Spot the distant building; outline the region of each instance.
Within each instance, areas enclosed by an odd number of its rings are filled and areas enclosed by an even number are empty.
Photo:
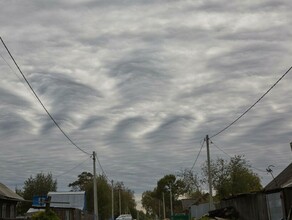
[[[51,198],[50,208],[61,218],[59,219],[70,220],[81,220],[82,216],[87,215],[85,212],[86,212],[86,196],[85,191],[82,191],[78,192],[49,192],[48,194]]]
[[[50,209],[56,213],[60,219],[65,220],[83,220],[92,219],[92,216],[86,213],[86,196],[85,191],[80,191],[78,192],[49,192],[47,196],[34,196],[32,208],[29,209],[27,213],[27,217],[30,217],[37,212],[45,211],[45,200],[46,202],[50,196]]]
[[[249,193],[241,194],[225,199],[216,204],[218,210],[227,208],[228,207],[232,207],[238,212],[239,216],[239,220],[253,219],[262,220],[272,220],[287,219],[291,219],[292,215],[292,163],[290,163],[285,169],[268,184],[266,186],[262,191],[258,192]]]
[[[16,207],[17,203],[24,200],[23,198],[11,190],[6,186],[4,184],[0,183],[0,220],[5,219],[5,220],[10,219],[16,219]]]

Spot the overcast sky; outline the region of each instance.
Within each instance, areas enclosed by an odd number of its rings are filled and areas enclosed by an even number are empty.
[[[223,1],[101,0],[78,0],[46,1],[32,0],[28,1],[0,1],[0,34],[33,88],[62,129],[83,150],[90,153],[96,151],[98,158],[109,178],[115,181],[122,181],[139,196],[144,191],[153,189],[159,179],[166,175],[192,166],[201,146],[201,142],[207,134],[212,136],[233,121],[271,87],[292,65],[292,2],[279,0]],[[70,190],[67,185],[75,180],[82,171],[92,172],[92,159],[69,142],[52,122],[33,95],[2,45],[0,49],[0,137],[1,143],[0,166],[1,182],[12,188],[21,187],[27,178],[40,172],[51,172],[58,182],[58,191]],[[242,154],[257,169],[264,170],[271,164],[275,176],[291,162],[292,154],[289,144],[292,140],[292,73],[289,73],[265,98],[232,127],[212,139],[211,157],[229,159],[214,144],[231,156]],[[193,170],[201,174],[201,165],[207,159],[205,146]],[[260,176],[264,186],[272,179],[269,174],[255,170]]]

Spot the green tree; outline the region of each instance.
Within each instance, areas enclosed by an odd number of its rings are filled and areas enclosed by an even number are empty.
[[[157,195],[155,190],[153,191],[147,191],[143,192],[142,197],[142,205],[145,210],[147,215],[149,215],[153,217],[159,213],[159,204],[160,200],[158,199],[156,195]]]
[[[229,161],[219,158],[216,161],[212,160],[211,163],[211,167],[212,185],[216,191],[216,196],[220,199],[224,198],[241,193],[246,193],[254,191],[262,190],[262,187],[259,176],[253,172],[250,165],[243,156],[234,156]],[[204,183],[207,183],[208,179],[208,171],[206,163],[202,168],[204,177],[203,180]]]
[[[24,182],[24,186],[23,189],[17,189],[16,192],[26,200],[32,200],[34,195],[39,195],[39,196],[43,195],[47,195],[48,192],[57,190],[57,180],[53,180],[52,175],[51,173],[46,174],[42,173],[38,173],[35,177],[31,176]],[[19,205],[18,210],[19,214],[23,214],[31,207],[31,203],[27,202],[23,202]]]
[[[93,175],[91,173],[87,172],[82,172],[82,173],[78,175],[78,180],[74,181],[74,182],[69,184],[68,187],[71,187],[71,191],[86,191],[86,189],[88,186],[88,185],[93,183]]]
[[[100,219],[107,219],[111,218],[111,207],[112,203],[111,199],[112,187],[107,181],[106,177],[102,175],[97,175],[97,186],[98,208],[98,212]],[[114,186],[114,203],[115,201],[114,208],[115,208],[114,213],[116,218],[119,214],[119,207],[118,200],[119,202],[118,196],[121,195],[122,207],[122,213],[131,213],[132,215],[136,214],[136,204],[134,198],[134,192],[124,186],[123,182],[117,182]],[[93,214],[94,208],[93,179],[93,175],[88,172],[84,172],[79,175],[77,180],[72,183],[68,184],[72,191],[85,191],[86,193],[87,210]]]
[[[123,182],[116,182],[114,186],[114,203],[115,201],[114,208],[114,214],[116,218],[120,213],[119,206],[121,205],[121,214],[130,213],[133,217],[136,216],[136,203],[134,197],[134,192],[125,186]],[[121,201],[121,204],[118,202]]]
[[[173,211],[178,213],[182,211],[182,208],[181,203],[178,199],[178,197],[185,194],[185,188],[186,188],[184,183],[181,179],[177,179],[175,175],[171,174],[167,174],[169,175],[166,175],[157,182],[157,187],[152,191],[147,191],[142,194],[142,206],[144,207],[147,212],[146,214],[150,215],[152,218],[156,216],[163,217],[158,214],[162,215],[162,208],[163,194],[164,196],[165,205],[166,211],[166,215],[170,217],[170,196],[172,193],[172,197]]]
[[[106,178],[102,175],[98,175],[96,179],[97,185],[98,208],[98,212],[100,219],[107,219],[110,217],[111,213],[111,187],[107,182]],[[93,179],[93,175],[91,173],[87,172],[82,172],[79,176],[78,174],[78,179],[67,186],[71,187],[71,191],[85,191],[86,193],[86,197],[87,211],[93,213],[94,209]]]
[[[184,193],[185,191],[185,197],[190,198],[195,194],[202,191],[200,183],[200,181],[197,174],[195,174],[192,170],[188,169],[184,169],[179,172],[177,176],[178,176],[183,183],[184,188],[183,191]]]
[[[201,181],[197,174],[192,171],[193,170],[187,169],[182,169],[177,175],[184,184],[184,189],[183,191],[185,192],[184,197],[188,199],[195,199],[198,204],[201,203],[207,202],[208,200],[208,194],[207,194],[202,190]]]

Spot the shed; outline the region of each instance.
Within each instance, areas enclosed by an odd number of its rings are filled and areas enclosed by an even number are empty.
[[[4,184],[0,183],[0,219],[15,219],[16,217],[16,207],[17,203],[24,200],[23,198],[14,192],[6,186]]]
[[[69,220],[80,220],[83,212],[86,211],[86,196],[85,191],[82,191],[78,192],[49,192],[47,195],[51,197],[51,201],[50,206],[55,213],[62,219]]]
[[[292,163],[291,163],[277,176],[268,184],[266,186],[264,189],[265,191],[269,191],[282,188],[291,187],[292,187]]]
[[[292,211],[292,163],[290,163],[287,167],[268,184],[266,186],[264,189],[266,193],[266,197],[269,216],[269,219],[273,220],[275,219],[279,219],[287,217]]]

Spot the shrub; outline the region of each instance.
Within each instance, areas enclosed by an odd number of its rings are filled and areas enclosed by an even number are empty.
[[[32,216],[32,220],[60,220],[60,219],[56,214],[56,213],[50,210],[47,212],[38,212]]]

